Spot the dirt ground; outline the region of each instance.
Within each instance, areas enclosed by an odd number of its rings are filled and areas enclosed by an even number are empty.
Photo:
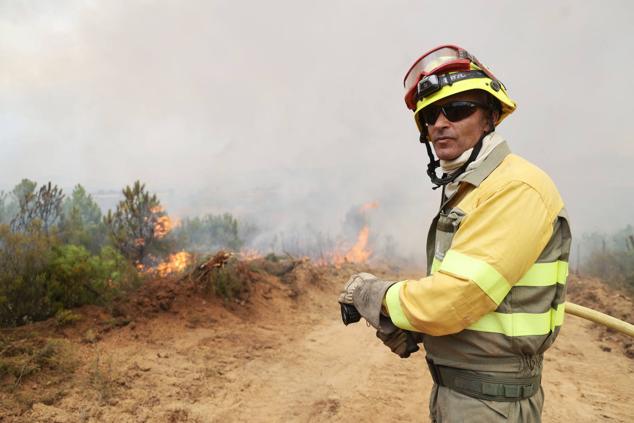
[[[248,295],[241,300],[227,303],[178,287],[175,282],[162,282],[135,302],[144,314],[116,319],[100,310],[86,308],[82,321],[67,329],[53,330],[44,324],[30,330],[51,330],[50,335],[69,339],[77,366],[67,377],[55,378],[45,373],[22,381],[10,395],[3,389],[0,404],[0,422],[380,422],[428,422],[427,402],[431,384],[422,352],[407,359],[399,359],[375,338],[373,330],[362,323],[346,327],[341,322],[335,294],[353,269],[316,270],[307,262],[294,270],[290,282],[271,275],[259,275]],[[546,355],[543,387],[546,394],[544,422],[634,422],[634,360],[627,356],[627,340],[608,333],[574,316],[567,316],[559,339]],[[624,296],[620,301],[626,311],[632,300]],[[590,282],[594,290],[601,283]]]

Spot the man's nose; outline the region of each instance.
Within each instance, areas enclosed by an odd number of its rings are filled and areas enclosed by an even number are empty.
[[[442,112],[440,112],[433,126],[436,129],[444,128],[449,126],[450,122]]]

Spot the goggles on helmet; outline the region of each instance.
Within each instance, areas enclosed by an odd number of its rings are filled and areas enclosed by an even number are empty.
[[[471,65],[473,63],[484,73],[484,77],[488,77],[493,80],[497,80],[476,58],[460,47],[452,45],[442,45],[426,53],[417,60],[408,71],[404,79],[405,97],[405,101],[408,108],[415,110],[417,98],[419,82],[423,78],[435,75],[446,74],[450,72],[466,72],[472,70]]]

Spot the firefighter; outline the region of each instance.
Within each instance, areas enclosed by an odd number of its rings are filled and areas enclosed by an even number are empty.
[[[552,345],[563,323],[565,292],[571,235],[563,201],[550,177],[534,165],[511,152],[503,136],[496,131],[497,126],[517,108],[502,82],[465,49],[452,45],[442,45],[422,55],[408,71],[404,80],[406,105],[412,112],[430,161],[426,170],[435,188],[441,188],[441,205],[431,224],[427,240],[427,276],[417,280],[385,281],[367,273],[354,274],[342,289],[338,302],[353,306],[377,331],[377,336],[400,357],[408,357],[422,341],[433,383],[429,407],[432,422],[540,422],[544,398],[541,381],[544,352]]]

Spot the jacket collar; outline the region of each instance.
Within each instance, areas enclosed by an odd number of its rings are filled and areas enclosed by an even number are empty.
[[[494,148],[490,153],[478,167],[464,177],[461,182],[466,182],[476,187],[478,187],[501,163],[511,152],[505,140]]]

